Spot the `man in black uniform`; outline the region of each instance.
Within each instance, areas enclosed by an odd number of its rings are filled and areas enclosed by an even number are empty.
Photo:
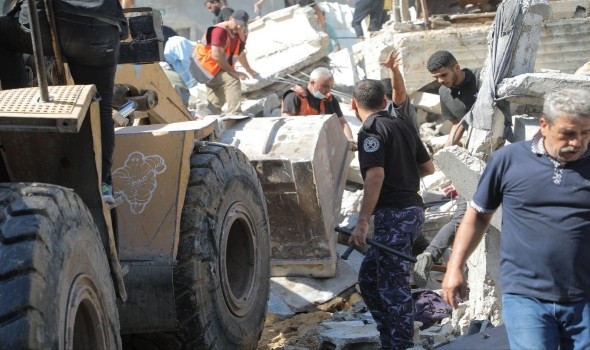
[[[443,118],[450,120],[453,124],[449,137],[445,146],[458,144],[464,132],[468,126],[462,119],[475,103],[480,84],[479,77],[481,69],[477,69],[471,70],[466,68],[462,69],[453,55],[447,51],[438,51],[429,57],[427,64],[427,68],[435,79],[440,83],[439,93]]]
[[[119,55],[120,39],[128,35],[127,22],[118,0],[53,0],[53,7],[61,51],[67,62],[72,76],[76,84],[95,84],[100,98],[101,139],[102,143],[102,188],[104,201],[115,202],[112,196],[111,177],[112,157],[114,149],[114,123],[112,117],[112,99],[115,73]],[[4,89],[27,87],[26,71],[22,53],[33,53],[27,3],[25,2],[0,18],[0,80]],[[36,0],[36,7],[39,18],[44,54],[49,55],[53,53],[50,37],[49,26],[44,1]]]
[[[358,136],[359,160],[361,174],[364,180],[364,192],[357,224],[348,242],[361,247],[365,245],[369,229],[369,218],[374,214],[374,240],[409,255],[411,252],[412,242],[420,230],[424,220],[423,200],[418,193],[420,178],[434,172],[434,166],[426,150],[413,126],[402,118],[392,118],[385,108],[387,103],[383,86],[380,81],[364,79],[355,86],[351,106],[363,124]],[[367,251],[359,272],[359,285],[363,299],[375,319],[380,335],[382,349],[405,349],[413,346],[413,305],[409,282],[410,262],[397,257],[382,253],[371,246]]]

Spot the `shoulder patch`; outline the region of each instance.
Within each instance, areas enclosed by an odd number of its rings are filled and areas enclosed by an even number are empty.
[[[363,148],[365,152],[370,153],[374,152],[378,150],[380,146],[380,142],[379,141],[376,137],[372,136],[370,136],[365,139],[363,143]]]

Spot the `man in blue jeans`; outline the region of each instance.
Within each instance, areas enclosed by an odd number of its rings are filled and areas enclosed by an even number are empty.
[[[503,314],[511,349],[590,349],[590,230],[590,153],[587,148],[590,141],[590,91],[567,89],[551,93],[546,96],[539,132],[529,141],[518,142],[502,148],[493,154],[482,175],[475,193],[457,232],[443,285],[444,299],[456,308],[459,295],[464,296],[466,287],[462,270],[464,263],[480,242],[488,227],[494,211],[502,204],[503,210],[500,252],[500,280],[503,303]]]

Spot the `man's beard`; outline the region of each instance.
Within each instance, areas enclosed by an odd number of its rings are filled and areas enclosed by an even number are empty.
[[[216,17],[217,16],[220,14],[220,8],[214,8],[213,13]]]

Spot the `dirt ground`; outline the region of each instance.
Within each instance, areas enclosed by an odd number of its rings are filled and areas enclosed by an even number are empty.
[[[354,304],[362,300],[361,295],[354,291],[354,287],[339,296],[324,304],[317,306],[317,310],[298,314],[288,319],[271,324],[266,325],[258,345],[257,350],[278,350],[290,346],[309,349],[315,349],[319,348],[320,342],[318,327],[320,323],[329,319],[337,312],[342,311],[346,312],[351,311]]]
[[[328,319],[332,316],[332,312],[322,311],[315,311],[310,313],[298,314],[293,317],[265,327],[257,348],[259,350],[263,350],[280,349],[286,346],[294,346],[312,349],[317,349],[319,346],[319,336],[317,329],[318,324]]]

